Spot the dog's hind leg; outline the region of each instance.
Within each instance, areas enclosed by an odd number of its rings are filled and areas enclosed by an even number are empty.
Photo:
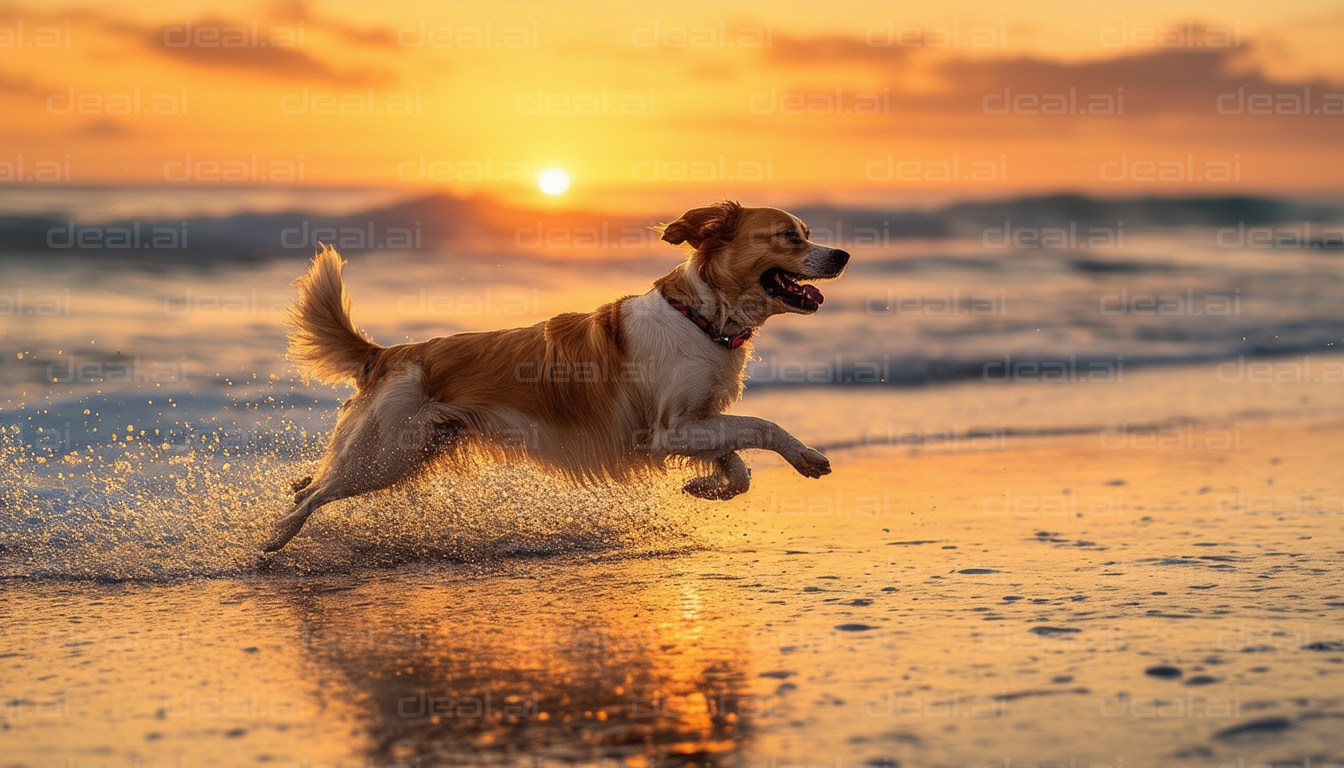
[[[381,385],[375,394],[359,396],[343,409],[317,476],[309,483],[296,483],[295,504],[274,526],[272,534],[262,549],[267,552],[279,550],[300,532],[309,516],[325,504],[390,487],[418,473],[435,455],[434,449],[444,438],[437,419],[440,415],[423,393],[417,369]]]
[[[339,474],[350,467],[333,466],[330,474],[322,477],[307,488],[296,494],[296,502],[287,513],[273,524],[272,534],[263,547],[263,552],[274,552],[282,548],[300,532],[309,517],[321,507],[332,502],[389,487],[415,469],[409,469],[405,474],[391,475],[367,475],[354,482],[349,482]]]
[[[329,499],[309,493],[305,499],[293,505],[289,511],[284,516],[274,523],[271,536],[263,547],[263,552],[273,552],[282,548],[301,531],[308,517],[320,506],[334,499]]]

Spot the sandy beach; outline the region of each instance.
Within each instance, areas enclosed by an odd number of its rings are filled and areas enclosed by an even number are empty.
[[[1344,713],[1344,594],[1338,587],[1344,540],[1344,478],[1336,470],[1344,425],[1305,426],[1261,421],[1220,432],[1236,442],[1180,445],[1174,429],[1159,448],[1133,436],[1121,447],[1095,435],[1006,439],[1001,443],[940,449],[869,447],[833,451],[836,473],[816,483],[757,457],[754,491],[724,505],[685,501],[666,488],[659,504],[620,522],[550,517],[545,525],[578,528],[609,543],[589,547],[493,549],[479,541],[470,558],[429,558],[381,567],[322,567],[322,557],[353,546],[369,561],[401,559],[400,543],[345,538],[367,526],[337,513],[270,566],[219,578],[110,583],[8,580],[0,597],[5,617],[4,766],[64,765],[521,765],[974,766],[1323,765],[1344,760],[1337,728]],[[266,533],[260,524],[237,535],[252,546]],[[408,528],[453,524],[420,516]]]

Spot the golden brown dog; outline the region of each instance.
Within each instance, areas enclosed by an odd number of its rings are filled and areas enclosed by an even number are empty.
[[[691,210],[663,228],[662,239],[674,245],[689,244],[695,251],[644,295],[623,298],[588,313],[563,314],[532,326],[500,331],[465,333],[388,347],[378,346],[351,322],[338,253],[326,245],[295,284],[301,293],[291,310],[290,356],[312,376],[330,384],[353,382],[358,392],[343,405],[316,477],[294,481],[294,507],[277,522],[265,551],[279,550],[298,533],[311,513],[327,503],[407,482],[435,470],[465,470],[480,458],[523,459],[580,482],[612,482],[662,470],[670,458],[702,465],[708,473],[689,482],[683,490],[701,498],[727,499],[748,490],[750,473],[737,451],[762,448],[780,453],[800,474],[815,478],[831,472],[828,460],[775,424],[763,419],[723,414],[740,397],[753,334],[775,313],[816,313],[824,298],[818,289],[798,281],[839,277],[850,254],[809,242],[809,227],[786,211],[724,202]]]

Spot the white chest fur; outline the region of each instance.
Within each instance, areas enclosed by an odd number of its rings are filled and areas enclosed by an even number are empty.
[[[746,357],[746,349],[728,350],[711,341],[705,333],[670,305],[657,290],[624,302],[622,306],[622,321],[629,361],[638,369],[642,393],[648,397],[656,415],[655,428],[675,428],[685,420],[736,400],[740,391],[740,380]]]

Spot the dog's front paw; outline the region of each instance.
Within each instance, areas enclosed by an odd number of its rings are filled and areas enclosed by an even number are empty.
[[[739,487],[727,481],[723,478],[715,476],[704,476],[689,481],[683,488],[683,492],[702,499],[713,500],[726,500],[736,497],[745,491],[746,487]]]
[[[805,448],[790,464],[803,476],[811,478],[819,478],[831,472],[831,465],[829,459],[823,454],[811,448]]]

